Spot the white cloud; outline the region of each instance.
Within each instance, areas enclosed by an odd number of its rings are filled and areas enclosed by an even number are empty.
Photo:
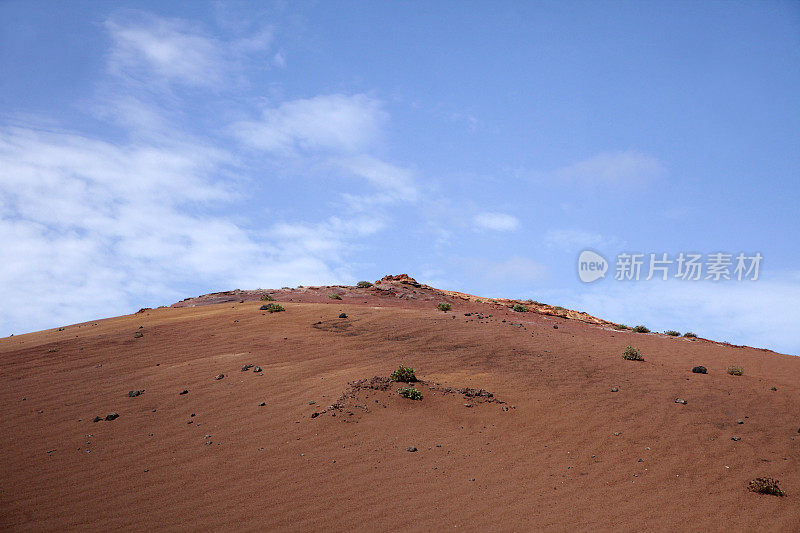
[[[510,231],[518,229],[520,227],[520,223],[518,219],[512,215],[494,212],[485,212],[477,214],[474,218],[474,224],[479,228],[497,231]]]
[[[317,150],[347,153],[362,151],[377,140],[387,116],[379,101],[362,94],[352,95],[333,94],[285,102],[277,107],[263,109],[261,120],[238,122],[231,130],[240,141],[254,148],[287,155],[300,151]]]
[[[335,159],[333,163],[347,172],[364,179],[376,186],[382,191],[380,199],[387,201],[401,200],[406,201],[412,201],[417,198],[418,192],[413,173],[408,170],[387,163],[372,156],[362,155],[352,157]],[[366,201],[365,197],[360,197],[360,201]]]
[[[667,172],[663,164],[655,158],[649,155],[633,151],[614,152],[602,153],[588,159],[556,171],[555,176],[563,180],[574,181],[588,184],[627,186],[644,184],[665,177]]]
[[[176,142],[170,145],[129,144],[115,145],[70,132],[57,132],[18,127],[0,129],[0,249],[4,249],[4,261],[0,263],[0,286],[4,286],[4,304],[0,310],[0,334],[36,329],[134,311],[136,302],[167,303],[185,296],[186,288],[195,285],[219,290],[237,287],[281,286],[302,280],[307,283],[333,283],[349,277],[342,260],[350,249],[349,239],[370,234],[382,227],[381,220],[332,218],[300,235],[280,226],[260,235],[251,232],[225,217],[210,214],[206,206],[234,201],[239,197],[232,183],[218,178],[228,155],[205,145]]]
[[[211,85],[219,82],[225,73],[226,63],[220,44],[214,39],[203,34],[196,28],[181,20],[175,19],[167,19],[141,14],[129,14],[128,17],[107,20],[105,25],[113,41],[113,45],[109,58],[109,68],[113,73],[146,82],[152,73],[164,80],[195,85]]]

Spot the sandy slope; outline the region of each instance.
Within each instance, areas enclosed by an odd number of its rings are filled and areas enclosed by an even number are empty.
[[[0,339],[0,472],[0,529],[29,530],[391,530],[490,529],[523,531],[538,530],[800,530],[800,358],[699,340],[615,331],[607,325],[533,313],[513,313],[504,307],[393,283],[397,290],[339,288],[343,301],[328,300],[331,288],[272,291],[287,311],[271,314],[259,310],[258,293],[236,293],[230,302],[196,306],[213,298],[55,330]],[[413,366],[425,383],[421,403],[398,397],[395,386],[386,391],[350,388],[349,382],[388,374],[401,363]],[[748,493],[747,482],[761,476],[778,478],[787,498]],[[483,389],[494,393],[493,402],[441,390],[447,387]],[[642,349],[646,362],[627,362],[619,356],[629,343]],[[729,376],[724,369],[733,364],[745,367],[742,377]],[[436,300],[453,301],[452,312],[436,311]],[[707,376],[689,372],[698,363],[709,368]],[[260,365],[264,372],[240,371],[244,364]],[[118,412],[116,421],[91,421]],[[347,392],[340,409],[330,409]],[[146,391],[131,399],[128,390]]]

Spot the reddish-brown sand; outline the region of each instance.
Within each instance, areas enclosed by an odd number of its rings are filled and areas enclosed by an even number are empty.
[[[477,529],[512,531],[555,530],[800,530],[800,358],[763,350],[688,339],[616,330],[607,323],[581,314],[509,311],[507,304],[387,280],[369,289],[333,287],[269,291],[287,310],[272,314],[259,310],[261,291],[223,293],[121,317],[0,339],[0,473],[0,528],[7,530],[227,530],[346,531]],[[421,380],[422,402],[399,397],[395,383],[386,390],[351,387],[352,382],[390,374],[400,363],[412,366]],[[749,493],[748,482],[757,477],[777,478],[786,497]],[[638,363],[620,358],[627,344],[639,347],[646,360]],[[493,397],[471,397],[455,390],[469,387],[491,392]],[[729,365],[743,366],[743,376],[726,374]],[[451,312],[437,311],[438,301],[452,302]],[[245,364],[259,365],[263,372],[240,371]],[[691,373],[696,364],[708,367],[707,375]],[[113,412],[120,414],[115,420],[92,422]],[[336,291],[343,300],[327,298]]]

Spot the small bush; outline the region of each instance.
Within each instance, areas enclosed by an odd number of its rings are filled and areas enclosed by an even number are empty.
[[[263,294],[260,299],[262,301],[274,301],[274,299],[271,295],[267,294]]]
[[[637,348],[632,348],[631,346],[627,346],[622,356],[623,359],[627,360],[640,361],[644,361],[643,357]]]
[[[398,389],[398,393],[403,397],[413,400],[422,400],[422,393],[418,390],[414,388],[407,387]]]
[[[367,281],[359,281],[356,285],[357,287],[362,288],[367,288],[372,287],[373,284],[371,282]]]
[[[743,375],[743,367],[739,366],[729,366],[727,369],[727,373],[731,375],[739,376]]]
[[[697,336],[695,333],[689,332],[685,332],[687,333],[684,333],[683,337],[690,338],[697,338]]]
[[[442,302],[437,305],[437,309],[444,312],[448,311],[452,308],[450,303]]]
[[[401,365],[397,370],[393,371],[390,377],[393,381],[398,382],[406,382],[406,383],[418,381],[415,375],[415,372],[413,368],[407,367]]]
[[[259,310],[265,310],[271,313],[285,311],[285,308],[278,304],[273,303],[266,305],[262,305]]]
[[[616,324],[614,327],[618,330],[626,330],[630,329],[627,325],[623,324]]]
[[[559,306],[555,306],[554,309],[556,311],[565,311],[567,310],[563,307]]]
[[[778,486],[779,481],[775,479],[759,477],[749,482],[748,490],[761,494],[769,494],[782,497],[785,496],[785,492],[781,489]]]
[[[528,312],[528,308],[521,304],[515,304],[512,306],[512,310],[516,312]]]
[[[341,296],[339,295],[334,293],[329,295],[329,298],[335,300],[342,300]]]
[[[681,335],[680,334],[678,331],[672,330],[668,330],[663,333],[667,334],[665,335],[677,337]]]
[[[650,333],[650,329],[643,325],[638,325],[634,327],[631,329],[635,332],[640,333]]]

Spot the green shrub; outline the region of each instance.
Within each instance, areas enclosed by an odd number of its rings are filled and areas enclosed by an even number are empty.
[[[623,324],[616,324],[614,327],[618,330],[626,330],[630,329],[629,327]]]
[[[512,310],[516,312],[528,312],[528,308],[521,304],[517,303],[512,306]]]
[[[689,332],[685,332],[687,333],[684,333],[683,337],[690,338],[697,338],[697,336],[695,333]]]
[[[770,478],[765,478],[761,477],[749,482],[748,490],[761,494],[769,494],[782,497],[786,495],[783,490],[778,487],[778,482],[780,481]]]
[[[442,302],[437,305],[437,309],[441,311],[448,311],[452,308],[450,303]]]
[[[646,326],[642,325],[638,325],[634,327],[631,329],[635,332],[640,333],[649,333],[650,331]]]
[[[559,311],[565,311],[567,310],[563,307],[559,306],[555,306],[554,309],[554,310]]]
[[[278,304],[273,303],[266,305],[262,305],[259,310],[265,310],[271,313],[285,311],[284,307]]]
[[[260,299],[262,301],[274,301],[274,299],[271,295],[267,294],[263,294]]]
[[[356,285],[357,287],[362,288],[367,288],[372,287],[373,284],[371,282],[367,281],[359,281]]]
[[[727,373],[731,375],[738,376],[744,375],[743,374],[743,367],[739,366],[729,366],[727,369]]]
[[[337,294],[333,293],[335,294],[330,294],[329,297],[331,299],[338,300],[342,300],[341,296]]]
[[[407,387],[398,389],[398,393],[403,397],[413,400],[422,400],[422,393],[418,390],[414,388]]]
[[[640,361],[644,361],[643,357],[637,348],[632,348],[631,346],[627,346],[622,356],[623,359],[627,360]]]
[[[393,371],[390,377],[393,381],[400,382],[406,382],[406,383],[418,381],[415,375],[415,372],[413,368],[407,367],[401,365],[397,370]]]
[[[663,333],[667,334],[665,335],[677,337],[681,335],[680,334],[678,331],[672,330],[668,330]]]

